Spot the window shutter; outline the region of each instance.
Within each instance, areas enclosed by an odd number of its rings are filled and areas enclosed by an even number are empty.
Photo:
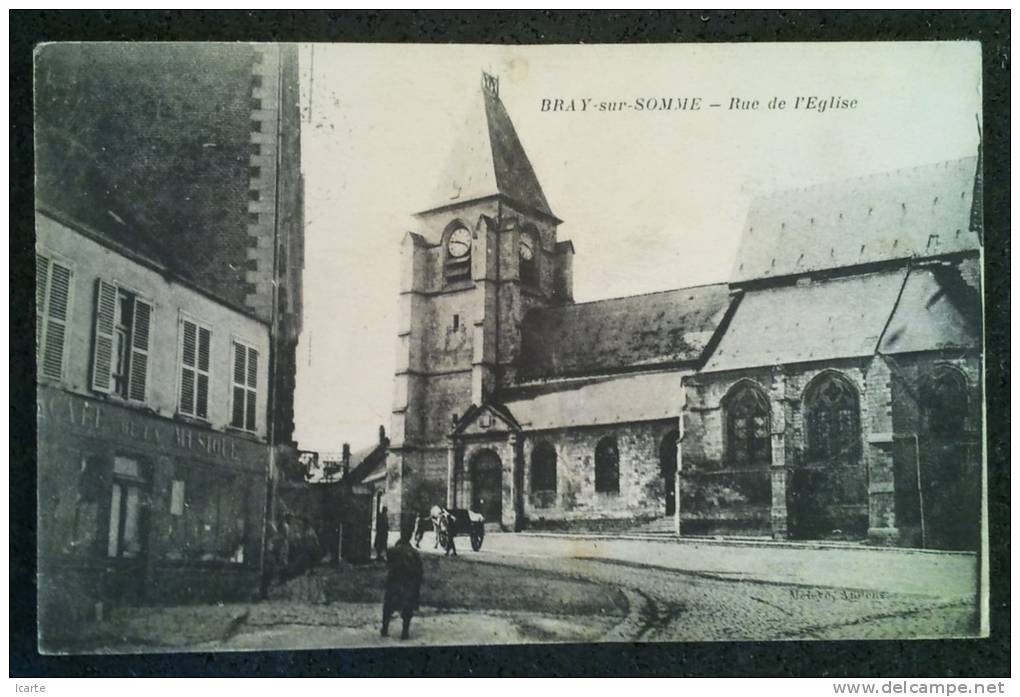
[[[180,402],[179,410],[182,414],[194,414],[195,380],[195,373],[194,369],[196,353],[196,325],[190,321],[181,319],[181,339],[182,343],[181,352],[182,366],[181,371]]]
[[[246,429],[250,431],[256,431],[256,408],[258,357],[258,352],[253,348],[248,348],[248,354],[247,377],[247,386],[249,390],[247,394],[246,421]]]
[[[210,356],[211,334],[207,328],[198,328],[197,365],[198,369],[196,391],[195,415],[206,419],[208,415],[208,401]]]
[[[128,395],[131,400],[144,402],[146,398],[147,367],[149,348],[150,320],[152,309],[151,305],[136,298],[135,305],[131,345],[131,359]]]
[[[245,422],[245,391],[244,386],[245,382],[247,350],[242,344],[233,343],[233,371],[232,375],[233,389],[231,426],[238,428],[244,428]]]
[[[41,350],[44,339],[43,335],[45,306],[47,294],[49,269],[49,258],[37,253],[36,260],[36,333],[37,361],[41,360]]]
[[[99,392],[110,393],[112,380],[112,368],[117,288],[99,278],[97,282],[94,346],[92,380],[92,389]]]
[[[57,380],[62,379],[64,346],[71,290],[71,270],[67,266],[52,262],[49,275],[49,289],[46,307],[46,324],[42,363],[43,376]]]
[[[248,352],[247,379],[247,387],[253,389],[257,389],[257,379],[258,351],[249,347]]]

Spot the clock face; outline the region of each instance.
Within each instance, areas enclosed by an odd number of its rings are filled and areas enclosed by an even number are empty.
[[[450,255],[455,258],[459,258],[465,256],[470,251],[471,245],[471,232],[466,228],[461,227],[453,231],[448,240],[448,251]]]
[[[521,235],[520,242],[520,257],[526,261],[531,261],[534,257],[534,238],[529,234],[526,233]]]

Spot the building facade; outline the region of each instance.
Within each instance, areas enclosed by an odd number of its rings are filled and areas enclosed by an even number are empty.
[[[292,442],[295,350],[301,328],[304,255],[298,64],[297,46],[284,44],[146,43],[62,43],[43,46],[36,58],[36,145],[38,188],[59,199],[61,211],[102,230],[111,220],[108,210],[147,231],[146,244],[180,276],[193,281],[269,323],[275,335],[271,363],[274,443]]]
[[[39,609],[42,640],[56,639],[67,621],[95,615],[111,605],[247,598],[258,591],[261,576],[269,455],[267,419],[270,339],[268,324],[175,273],[160,259],[122,244],[116,237],[39,203],[36,222]]]
[[[728,282],[588,303],[572,302],[573,245],[556,237],[558,225],[499,95],[498,80],[484,75],[478,101],[431,208],[418,216],[419,228],[403,240],[400,326],[392,437],[385,499],[392,517],[439,502],[473,508],[504,529],[583,526],[807,538],[847,538],[902,545],[974,548],[980,519],[981,341],[979,162],[972,158],[763,197],[752,204],[737,260]]]

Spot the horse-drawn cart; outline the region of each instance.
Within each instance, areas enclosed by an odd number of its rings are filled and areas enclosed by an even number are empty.
[[[458,535],[465,535],[469,536],[473,551],[479,551],[482,546],[485,532],[483,515],[468,509],[449,509],[438,506],[433,506],[428,514],[420,516],[417,521],[414,536],[416,546],[419,546],[425,531],[430,529],[434,530],[436,547],[442,547],[448,554],[451,550],[455,553],[455,548],[451,543],[451,538],[455,539]]]
[[[484,518],[481,514],[465,509],[447,509],[451,517],[447,525],[450,534],[455,537],[459,535],[466,535],[470,537],[472,550],[477,552],[481,549],[484,538]],[[445,547],[447,546],[441,535],[440,543]],[[441,526],[441,533],[444,532]]]

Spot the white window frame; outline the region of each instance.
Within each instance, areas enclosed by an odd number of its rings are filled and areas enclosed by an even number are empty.
[[[36,372],[39,379],[63,381],[67,371],[67,358],[75,296],[76,264],[62,255],[38,245],[35,250],[37,259],[41,256],[47,259],[47,276],[44,291],[44,301],[42,307],[37,306],[36,311],[37,330],[36,334]],[[70,274],[65,316],[63,321],[64,335],[60,352],[60,376],[45,375],[43,367],[44,363],[46,341],[51,322],[61,322],[50,317],[48,313],[52,290],[51,282],[52,276],[52,268],[55,263],[67,268]]]
[[[109,395],[112,398],[137,404],[149,404],[153,345],[152,336],[158,308],[152,298],[133,287],[115,278],[107,279],[100,276],[95,279],[97,286],[100,281],[114,287],[116,291],[115,304],[115,312],[120,311],[116,306],[119,302],[119,296],[121,292],[133,296],[135,304],[134,312],[137,312],[137,303],[141,302],[149,307],[148,341],[144,353],[146,361],[144,394],[141,399],[132,398],[132,378],[130,368],[124,395],[120,394],[114,387],[114,375],[112,371],[115,354],[111,359],[111,375],[108,389],[102,389],[96,386],[94,377],[96,368],[95,362],[96,340],[95,333],[97,320],[96,313],[97,307],[93,307],[92,319],[93,331],[93,343],[90,353],[90,375],[89,384],[92,390]],[[127,352],[134,354],[137,350],[134,346],[135,314],[132,318],[131,334],[128,338]],[[131,354],[129,364],[133,366],[135,357]]]
[[[251,341],[232,335],[230,345],[230,369],[229,373],[231,401],[231,407],[228,422],[231,428],[248,433],[259,433],[259,421],[258,408],[260,384],[260,374],[263,362],[266,358],[263,351]],[[236,365],[235,364],[236,357],[235,346],[241,346],[245,348],[245,373],[247,377],[248,362],[250,358],[250,352],[254,351],[258,357],[259,364],[255,372],[255,387],[247,386],[247,378],[244,384],[237,383],[234,378]],[[237,387],[243,388],[246,402],[248,391],[254,392],[254,428],[250,429],[246,427],[248,413],[245,405],[244,409],[244,424],[240,426],[235,425],[233,421],[235,402],[235,391]]]
[[[175,397],[177,414],[209,423],[211,419],[211,406],[213,402],[213,368],[215,351],[214,344],[214,334],[211,323],[180,309],[178,320],[178,346],[176,366],[176,388]],[[184,362],[184,322],[189,322],[196,326],[196,366],[186,366]],[[194,404],[191,412],[185,411],[182,407],[182,399],[183,375],[185,368],[195,372],[195,381],[193,398]],[[198,366],[199,333],[202,328],[209,332],[209,363],[208,370],[202,372]],[[206,412],[204,416],[197,414],[198,394],[198,377],[202,373],[207,379],[207,396]],[[231,369],[233,358],[231,354]]]

